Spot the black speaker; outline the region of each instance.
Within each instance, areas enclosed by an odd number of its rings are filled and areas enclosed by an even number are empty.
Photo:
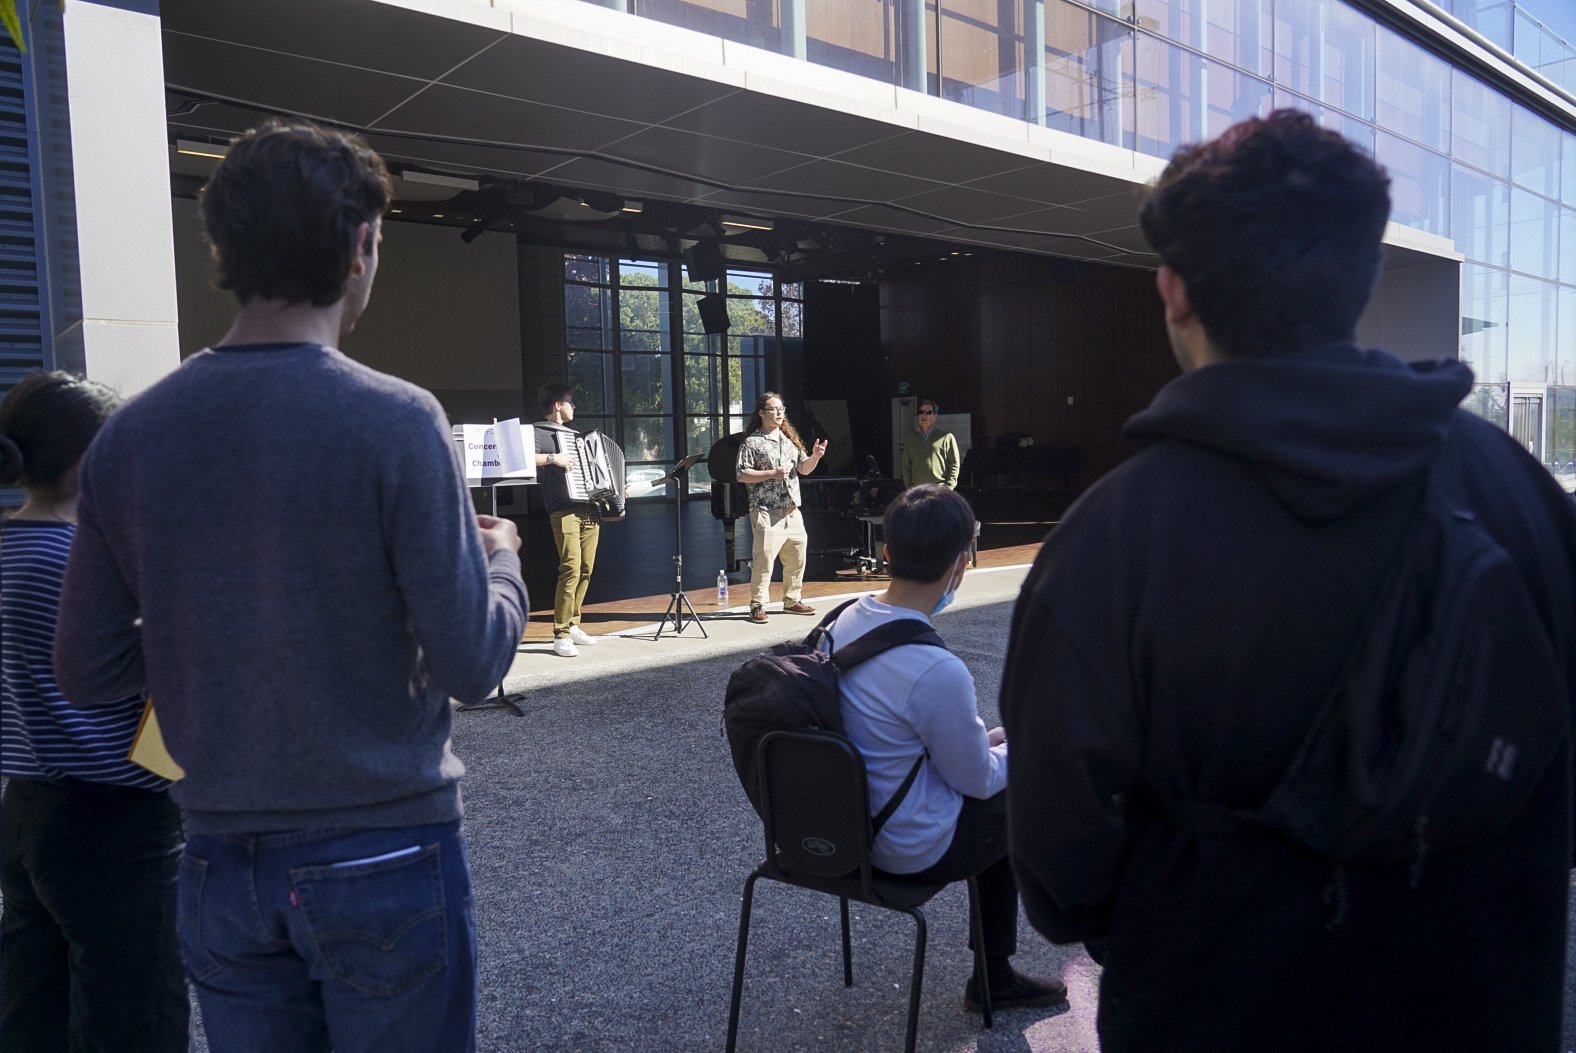
[[[725,296],[720,293],[700,297],[697,304],[702,324],[703,332],[707,334],[718,334],[726,332],[730,327],[730,320],[728,315]]]
[[[726,261],[716,240],[702,240],[684,251],[684,256],[689,282],[695,283],[713,280],[723,280],[726,275]]]

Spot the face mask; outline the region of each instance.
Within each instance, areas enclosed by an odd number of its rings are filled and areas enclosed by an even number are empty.
[[[949,583],[949,587],[939,598],[931,613],[931,617],[935,617],[949,606],[955,598],[957,589],[961,583],[961,578]]]

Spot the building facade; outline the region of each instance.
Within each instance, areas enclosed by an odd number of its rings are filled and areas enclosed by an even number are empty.
[[[1136,230],[1138,194],[1176,148],[1278,107],[1306,109],[1374,154],[1392,173],[1394,205],[1386,270],[1358,336],[1414,359],[1459,355],[1479,377],[1468,405],[1508,429],[1567,482],[1576,478],[1576,50],[1517,0],[1025,0],[372,0],[71,0],[27,5],[28,52],[0,55],[6,109],[9,318],[0,385],[37,366],[81,368],[134,392],[221,333],[225,302],[206,287],[194,195],[230,137],[268,115],[310,117],[360,131],[391,161],[399,199],[386,224],[388,282],[359,336],[368,362],[434,388],[456,421],[530,413],[537,384],[567,375],[587,397],[584,417],[616,435],[641,473],[735,431],[762,389],[783,388],[799,405],[858,389],[867,409],[909,383],[973,412],[978,442],[1011,430],[1091,450],[1080,486],[1121,457],[1114,435],[1170,369],[1145,286],[1156,262]],[[701,316],[710,296],[729,324],[722,331]]]

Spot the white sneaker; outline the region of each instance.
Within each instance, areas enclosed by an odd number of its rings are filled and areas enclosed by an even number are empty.
[[[577,644],[587,646],[593,646],[598,643],[598,639],[587,634],[577,625],[570,626],[570,639]]]
[[[562,657],[576,657],[579,653],[574,641],[569,637],[563,637],[554,639],[553,648],[553,653]]]

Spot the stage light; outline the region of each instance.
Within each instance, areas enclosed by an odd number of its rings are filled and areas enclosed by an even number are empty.
[[[774,221],[767,219],[760,219],[753,217],[734,215],[723,215],[720,221],[722,226],[740,229],[770,231],[774,229]]]
[[[177,153],[186,155],[218,159],[222,159],[228,153],[230,146],[190,140],[178,139],[175,145]]]
[[[491,187],[481,193],[480,214],[472,220],[472,226],[461,232],[461,239],[467,244],[471,244],[495,223],[507,216],[509,205],[509,190],[504,187]]]

